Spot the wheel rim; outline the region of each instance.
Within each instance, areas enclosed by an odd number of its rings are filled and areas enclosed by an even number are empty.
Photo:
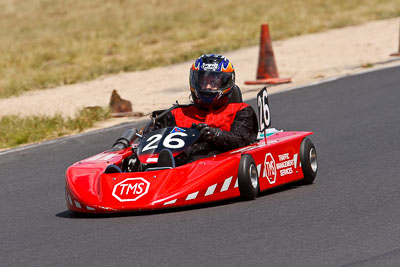
[[[310,162],[311,168],[314,173],[316,172],[318,167],[317,160],[316,150],[313,148],[311,148],[310,151],[309,155],[310,157]]]
[[[251,164],[250,167],[250,178],[253,188],[257,188],[258,184],[258,179],[257,170],[254,164]]]

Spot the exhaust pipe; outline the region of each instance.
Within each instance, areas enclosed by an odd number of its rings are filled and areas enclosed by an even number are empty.
[[[116,140],[112,147],[111,152],[118,151],[126,148],[130,146],[132,142],[136,139],[137,135],[137,131],[136,128],[130,128],[132,129],[128,129],[123,133],[121,137]]]

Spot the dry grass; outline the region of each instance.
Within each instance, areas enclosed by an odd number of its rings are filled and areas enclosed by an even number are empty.
[[[59,115],[49,117],[37,116],[33,116],[22,118],[15,116],[4,116],[0,118],[0,149],[14,147],[23,144],[32,143],[59,137],[68,134],[80,132],[91,127],[98,121],[102,121],[110,117],[110,111],[105,108],[97,108],[95,109],[84,109],[79,112],[75,118],[70,118],[66,119]]]
[[[221,52],[258,43],[260,23],[269,23],[274,40],[302,34],[315,32],[331,28],[361,23],[371,20],[400,16],[400,1],[396,0],[288,0],[284,1],[264,0],[241,1],[235,0],[206,0],[202,1],[182,0],[145,0],[92,0],[88,1],[74,0],[55,1],[51,0],[0,0],[0,98],[19,94],[25,91],[45,88],[92,79],[104,74],[145,69],[178,62],[193,58],[204,52]]]

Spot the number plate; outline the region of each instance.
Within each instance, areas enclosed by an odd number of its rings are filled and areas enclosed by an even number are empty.
[[[142,161],[141,157],[148,157],[154,154],[158,154],[162,149],[166,148],[170,150],[175,155],[185,150],[198,139],[200,133],[197,129],[187,128],[170,127],[168,128],[160,129],[144,135],[138,146],[137,151],[140,160]]]
[[[270,109],[269,107],[268,96],[266,87],[264,87],[257,95],[257,101],[259,116],[259,132],[262,132],[271,125]]]

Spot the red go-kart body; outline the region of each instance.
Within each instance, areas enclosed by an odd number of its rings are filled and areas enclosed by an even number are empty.
[[[312,132],[277,132],[266,138],[248,146],[211,157],[198,160],[185,165],[170,169],[137,172],[103,173],[110,164],[121,165],[122,160],[132,154],[132,147],[112,152],[104,152],[78,162],[69,167],[66,172],[66,199],[68,210],[84,213],[99,213],[150,210],[179,207],[223,200],[238,197],[253,198],[260,192],[291,182],[302,180],[306,183],[312,183],[316,174],[316,159],[315,148],[307,137]]]

